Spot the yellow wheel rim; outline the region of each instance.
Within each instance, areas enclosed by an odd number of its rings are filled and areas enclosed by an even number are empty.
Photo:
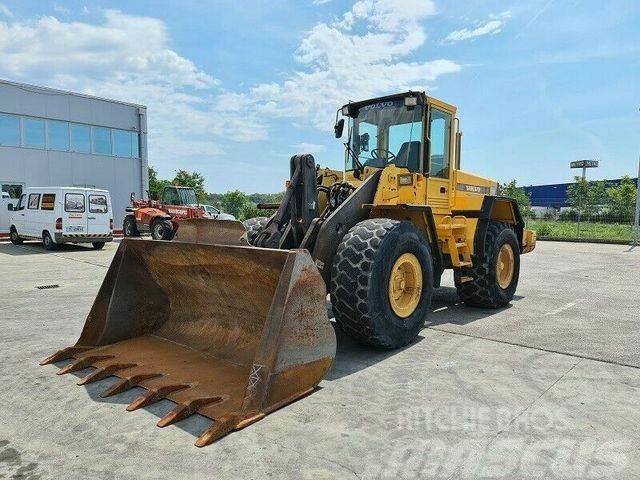
[[[513,249],[510,244],[504,244],[501,248],[499,252],[496,267],[497,278],[499,286],[503,289],[507,289],[510,285],[514,276],[515,262],[515,257]]]
[[[404,253],[397,259],[392,268],[388,288],[388,294],[391,307],[395,314],[402,318],[409,317],[416,309],[420,301],[423,281],[422,270],[420,263],[417,257],[411,253]]]

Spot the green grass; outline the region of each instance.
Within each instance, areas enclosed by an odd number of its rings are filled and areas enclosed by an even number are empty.
[[[632,237],[632,224],[600,223],[579,222],[546,220],[529,220],[527,223],[527,228],[535,230],[539,239],[572,239],[610,241],[631,241]]]

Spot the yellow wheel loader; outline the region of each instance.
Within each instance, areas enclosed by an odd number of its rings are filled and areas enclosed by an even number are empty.
[[[126,239],[121,243],[76,344],[49,356],[42,364],[73,360],[61,368],[59,375],[92,367],[96,368],[77,383],[85,384],[113,376],[120,378],[101,395],[113,395],[139,385],[147,391],[126,408],[131,411],[167,397],[177,405],[157,422],[162,428],[198,412],[214,421],[195,443],[202,447],[313,391],[329,369],[335,354],[336,338],[326,311],[326,297],[329,292],[336,323],[358,342],[378,348],[400,348],[416,338],[428,317],[431,297],[445,269],[453,269],[458,295],[468,305],[494,309],[509,304],[519,283],[520,255],[535,248],[535,233],[525,229],[516,201],[497,195],[497,182],[460,170],[460,134],[455,107],[416,91],[346,104],[336,114],[335,134],[339,139],[348,120],[344,172],[318,167],[311,155],[292,156],[286,194],[272,217],[252,219],[245,224],[197,219],[183,221],[174,242]]]

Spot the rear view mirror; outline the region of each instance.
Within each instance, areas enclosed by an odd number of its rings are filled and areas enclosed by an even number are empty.
[[[9,203],[7,207],[8,211],[14,211],[14,207],[12,203]]]
[[[344,118],[342,118],[335,124],[334,129],[336,139],[337,138],[341,138],[343,133],[344,125]]]

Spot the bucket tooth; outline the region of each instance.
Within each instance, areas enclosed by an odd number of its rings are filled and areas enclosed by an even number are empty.
[[[46,358],[41,361],[39,365],[45,365],[68,359],[79,353],[80,353],[91,349],[95,347],[85,346],[86,347],[78,346],[70,346],[72,347],[67,347],[58,351]]]
[[[154,374],[141,374],[126,378],[123,378],[104,391],[100,396],[104,398],[127,391],[137,385],[139,382],[161,376],[158,372]]]
[[[237,415],[229,414],[213,421],[215,422],[204,432],[197,439],[194,445],[198,447],[204,447],[214,442],[233,431],[237,427],[240,422],[240,418]]]
[[[207,405],[220,402],[223,400],[223,396],[215,396],[213,397],[199,398],[192,400],[187,403],[180,403],[171,411],[161,418],[157,424],[158,427],[164,427],[175,423],[184,419],[197,412],[198,409]]]
[[[185,384],[178,384],[176,385],[168,385],[151,389],[146,393],[140,396],[127,406],[126,411],[132,411],[144,407],[152,403],[154,403],[166,397],[170,393],[187,388],[191,385]]]
[[[81,358],[75,361],[60,369],[57,373],[57,375],[61,375],[76,371],[81,370],[90,366],[95,362],[102,360],[110,359],[115,357],[112,355],[94,355]]]
[[[113,375],[117,371],[137,366],[139,364],[133,363],[127,363],[123,364],[112,364],[98,369],[83,378],[77,382],[77,385],[83,385],[97,381],[98,381]]]

